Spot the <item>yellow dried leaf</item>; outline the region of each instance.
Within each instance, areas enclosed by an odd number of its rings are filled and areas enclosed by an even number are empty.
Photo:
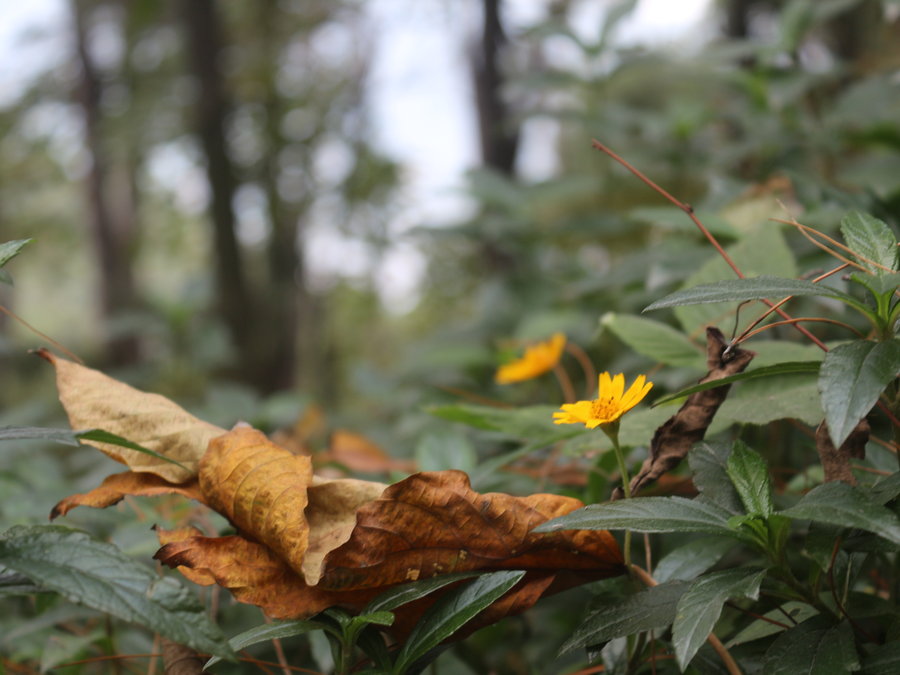
[[[243,426],[213,440],[200,463],[199,482],[207,504],[230,520],[240,530],[270,548],[298,573],[302,572],[309,539],[309,528],[304,513],[308,502],[307,489],[312,479],[311,460],[307,457],[294,455],[271,442],[262,432]]]
[[[59,398],[69,418],[71,427],[76,430],[103,429],[180,463],[184,468],[144,453],[103,442],[86,441],[112,458],[128,466],[132,471],[152,473],[174,483],[182,483],[196,475],[198,460],[205,453],[210,440],[224,433],[224,429],[198,419],[170,400],[160,395],[139,391],[98,371],[55,356],[45,349],[38,353],[55,366]]]

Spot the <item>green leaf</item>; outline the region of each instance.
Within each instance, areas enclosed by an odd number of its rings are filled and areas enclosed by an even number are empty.
[[[143,453],[152,456],[157,459],[174,464],[190,472],[190,470],[179,462],[110,432],[100,429],[94,429],[90,430],[75,432],[75,436],[79,439],[107,443],[123,447]]]
[[[34,593],[47,592],[46,590],[35,584],[26,576],[18,573],[0,573],[0,595],[29,595]]]
[[[530,406],[519,408],[502,408],[469,404],[452,405],[429,407],[428,412],[443,419],[461,423],[480,429],[500,432],[514,438],[526,440],[533,444],[538,443],[547,444],[585,433],[585,429],[579,425],[554,425],[552,415],[559,407],[547,406]]]
[[[852,527],[868,531],[896,544],[900,544],[900,520],[891,510],[870,500],[862,490],[842,482],[836,481],[818,486],[805,495],[793,506],[780,512],[781,515],[797,519],[803,519],[845,527]]]
[[[326,625],[320,622],[304,620],[291,620],[259,625],[245,631],[229,639],[229,646],[236,652],[258,643],[297,636],[312,631],[325,629]],[[207,668],[221,661],[221,657],[215,656],[208,661],[203,668]]]
[[[832,675],[836,673],[849,673],[859,670],[860,666],[852,630],[846,621],[835,626],[823,618],[816,616],[781,634],[768,649],[762,671],[769,675]]]
[[[772,493],[772,487],[767,465],[764,459],[758,454],[740,441],[736,441],[727,461],[726,471],[736,489],[748,515],[768,516],[773,512]]]
[[[23,440],[46,440],[59,443],[77,446],[81,444],[73,431],[66,429],[60,429],[36,427],[0,427],[0,441]]]
[[[439,433],[433,432],[427,433],[420,438],[415,447],[415,459],[419,471],[439,471],[449,469],[457,469],[471,474],[477,465],[477,453],[471,442],[461,433],[446,429]]]
[[[508,591],[524,577],[525,572],[512,570],[486,574],[441,598],[425,614],[416,625],[408,637],[404,646],[397,658],[394,673],[403,674],[408,667],[453,634],[482,611]]]
[[[756,620],[732,638],[725,644],[727,648],[773,635],[786,630],[792,625],[798,624],[818,614],[817,610],[807,603],[796,601],[789,601],[777,608],[766,613],[763,617],[772,621]],[[778,622],[788,627],[784,627],[772,622]]]
[[[382,611],[390,611],[408,603],[426,596],[450,584],[455,583],[461,580],[470,578],[479,575],[473,571],[468,573],[454,573],[412,582],[395,587],[383,593],[370,602],[362,612],[371,613]]]
[[[739,538],[746,538],[743,534],[729,527],[728,520],[731,515],[728,511],[714,504],[680,497],[639,497],[610,503],[591,505],[546,522],[532,531],[547,532],[568,529],[612,530],[625,529],[640,532],[703,532],[713,534],[724,534]]]
[[[817,425],[823,418],[821,399],[817,386],[817,376],[812,373],[803,374],[783,375],[763,380],[755,380],[747,382],[734,390],[720,407],[709,433],[735,423],[763,425],[775,420],[791,418],[800,420],[811,425]]]
[[[873,502],[883,505],[895,499],[900,493],[900,471],[896,471],[889,476],[883,478],[870,488],[868,493]]]
[[[616,638],[664,627],[672,623],[675,617],[677,603],[689,586],[685,581],[675,581],[648,588],[623,598],[617,599],[609,603],[600,610],[587,616],[567,641],[561,647],[559,653],[561,655],[578,648],[594,645]]]
[[[711,389],[731,383],[785,375],[808,374],[818,374],[822,361],[804,361],[802,362],[789,362],[772,365],[749,370],[742,373],[695,385],[681,390],[675,393],[664,396],[654,401],[653,407],[691,395],[694,393]]]
[[[85,533],[60,526],[17,526],[0,535],[0,564],[24,575],[44,587],[60,593],[69,600],[143,626],[174,641],[223,658],[233,659],[234,655],[218,628],[210,620],[205,609],[188,590],[172,577],[160,577],[151,569],[128,557],[112,545],[94,540]]]
[[[731,258],[748,277],[764,275],[786,278],[791,278],[797,275],[793,254],[779,228],[764,224],[747,233],[736,243],[726,249]],[[684,331],[689,334],[695,334],[706,325],[714,325],[724,322],[731,326],[734,322],[734,316],[738,308],[737,304],[730,301],[724,304],[707,304],[676,307],[674,312]],[[687,278],[681,288],[686,289],[703,284],[716,284],[724,279],[734,279],[734,273],[718,254],[713,254],[702,267]],[[753,318],[753,311],[747,311],[742,314],[744,326]],[[768,217],[768,213],[760,213],[750,217],[755,219]]]
[[[683,671],[707,638],[721,614],[724,603],[729,599],[739,597],[757,599],[760,585],[766,573],[765,569],[751,568],[739,568],[714,572],[696,580],[678,601],[676,616],[673,623],[673,643],[678,664]]]
[[[659,561],[653,573],[654,579],[661,583],[673,580],[691,580],[706,571],[714,565],[728,552],[734,548],[734,543],[730,538],[714,537],[705,537],[690,542],[670,552]]]
[[[32,241],[32,239],[27,239],[10,241],[0,244],[0,269],[4,266],[22,250],[22,248]],[[6,270],[0,270],[3,274],[0,278],[0,282],[6,283],[12,285],[12,279]]]
[[[862,675],[896,675],[900,670],[900,642],[896,641],[891,641],[875,648],[863,661]]]
[[[689,451],[687,459],[692,472],[692,480],[703,498],[726,510],[730,515],[743,513],[741,499],[727,474],[727,461],[732,449],[732,443],[720,443],[699,442]]]
[[[633,350],[658,362],[674,366],[702,367],[705,361],[704,352],[683,333],[666,324],[657,321],[629,315],[607,313],[600,319],[600,324],[611,331]]]
[[[848,213],[842,218],[840,227],[842,235],[846,244],[856,256],[859,262],[873,275],[882,276],[898,269],[897,246],[897,240],[892,230],[884,222],[865,213],[853,211]]]
[[[857,307],[860,303],[854,297],[825,285],[803,280],[764,276],[740,279],[729,279],[710,284],[705,284],[673,293],[647,306],[643,312],[664,308],[688,305],[726,302],[731,303],[764,299],[780,299],[790,296],[818,296],[836,299]]]
[[[818,385],[830,435],[835,446],[840,447],[858,423],[872,408],[887,385],[894,380],[900,370],[900,341],[895,339],[884,342],[861,340],[837,346],[826,354],[821,368]]]

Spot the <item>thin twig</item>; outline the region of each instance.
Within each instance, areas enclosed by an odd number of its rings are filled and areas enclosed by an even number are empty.
[[[596,370],[590,358],[584,350],[579,345],[567,340],[566,347],[566,351],[573,355],[579,363],[584,373],[585,379],[585,398],[591,398],[594,391],[597,380],[597,375]]]
[[[732,342],[733,346],[745,340],[755,336],[773,328],[785,325],[792,325],[801,322],[827,323],[840,326],[849,330],[861,338],[865,338],[865,335],[850,325],[838,320],[821,317],[799,317],[791,319],[779,321],[768,324],[742,334],[740,341],[736,340]]]
[[[21,324],[64,354],[72,360],[83,365],[83,361],[77,356],[58,342],[37,329],[19,316],[4,306],[0,304],[0,311]]]
[[[593,147],[603,152],[619,163],[631,172],[639,179],[680,209],[690,218],[736,275],[740,278],[745,278],[745,276],[713,235],[697,217],[692,206],[677,199],[641,172],[635,167],[594,138],[592,142]],[[828,351],[827,346],[801,325],[795,323],[794,327],[823,351]],[[792,317],[779,308],[775,310],[785,319],[791,319]],[[765,298],[760,301],[771,307],[775,304]]]
[[[577,399],[573,384],[568,374],[562,366],[558,363],[553,366],[553,372],[556,377],[562,391],[566,403],[574,403]]]
[[[748,333],[759,324],[779,307],[795,296],[788,296],[771,307],[764,312],[748,326],[740,336],[733,340],[733,344],[739,344],[746,338]],[[810,281],[813,283],[817,283],[848,267],[848,263],[843,263],[837,267],[816,277]]]

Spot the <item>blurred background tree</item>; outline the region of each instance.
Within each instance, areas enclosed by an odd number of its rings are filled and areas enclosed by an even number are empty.
[[[34,69],[0,106],[0,222],[4,240],[33,237],[37,240],[11,267],[17,286],[0,291],[2,302],[96,366],[141,387],[167,394],[214,422],[229,426],[242,417],[268,430],[312,420],[313,403],[321,405],[332,425],[350,425],[425,468],[472,468],[508,447],[508,438],[459,430],[422,412],[427,404],[487,398],[497,403],[557,403],[560,395],[549,378],[513,387],[494,386],[492,374],[505,351],[560,330],[587,349],[595,364],[613,372],[657,369],[601,316],[633,312],[712,265],[715,255],[682,213],[589,145],[592,136],[602,140],[695,209],[712,231],[741,255],[747,271],[802,275],[826,265],[822,252],[767,219],[787,216],[779,201],[806,224],[834,233],[844,210],[860,207],[895,226],[900,218],[900,5],[891,0],[720,0],[708,2],[704,20],[674,42],[650,43],[631,38],[646,7],[679,4],[591,0],[383,0],[261,0],[257,2],[74,0],[57,8],[64,31],[20,37],[7,55],[26,54],[30,39],[65,56]],[[471,147],[463,207],[442,218],[409,207],[411,168],[376,141],[375,111],[383,94],[371,71],[377,49],[385,49],[376,12],[402,27],[405,14],[446,26],[469,87],[465,105],[473,132]],[[96,453],[29,454],[26,448],[1,453],[0,521],[36,522],[61,493],[59,483],[96,484]],[[2,320],[3,424],[47,423],[58,418],[48,372],[22,353],[40,340],[6,318]],[[523,663],[549,663],[559,639],[528,640],[528,623],[513,623],[511,642],[478,637],[452,652],[474,672],[529,672]],[[488,475],[485,485],[518,492],[546,489],[547,475],[521,471]],[[384,290],[384,268],[400,250],[414,288],[399,302]],[[661,390],[697,378],[703,364],[671,363],[655,375]],[[425,121],[413,133],[436,164],[444,130]],[[701,341],[700,316],[677,312],[666,319]],[[318,235],[341,244],[326,262],[312,245]],[[130,541],[127,527],[101,520],[108,535]],[[549,602],[561,632],[575,619]],[[556,488],[580,494],[578,483]],[[734,317],[720,321],[729,333]]]

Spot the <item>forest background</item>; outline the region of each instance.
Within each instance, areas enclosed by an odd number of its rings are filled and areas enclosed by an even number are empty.
[[[662,359],[641,341],[645,327],[623,320],[674,288],[716,278],[715,254],[682,212],[590,145],[597,137],[693,208],[721,241],[738,250],[745,271],[793,277],[824,267],[826,256],[791,229],[768,220],[793,217],[833,235],[847,210],[865,210],[895,227],[900,216],[900,4],[889,0],[722,0],[710,3],[704,23],[678,45],[634,45],[617,36],[640,2],[536,1],[541,10],[511,25],[500,0],[434,3],[468,61],[471,117],[477,123],[480,157],[446,210],[410,223],[406,168],[373,142],[371,65],[373,44],[364,4],[350,0],[234,3],[84,0],[69,4],[68,57],[34,77],[0,108],[0,222],[3,240],[34,239],[6,268],[16,281],[0,290],[2,304],[94,366],[139,388],[164,394],[203,419],[228,428],[241,419],[266,432],[288,431],[314,451],[324,451],[336,429],[361,434],[392,458],[354,475],[394,479],[410,468],[467,470],[479,491],[566,493],[591,501],[608,498],[608,481],[589,480],[583,446],[569,448],[547,469],[548,451],[525,458],[503,471],[478,469],[511,447],[507,435],[466,427],[429,412],[462,403],[560,404],[558,385],[549,377],[513,386],[496,385],[494,371],[523,345],[561,331],[583,347],[599,370],[649,373],[659,392],[678,389],[703,375],[701,316],[655,317],[685,329],[697,352]],[[112,630],[88,610],[60,601],[22,606],[0,618],[0,652],[13,673],[111,652],[113,631],[119,652],[150,652],[150,636],[123,625]],[[89,489],[115,467],[95,451],[17,442],[0,447],[0,525],[39,524],[61,496]],[[510,619],[442,655],[445,672],[541,672],[578,670],[579,655],[555,663],[555,652],[578,620],[572,593],[540,607],[541,618]],[[48,367],[25,352],[48,343],[6,314],[0,318],[1,426],[65,426]],[[149,501],[137,507],[72,513],[66,520],[136,556],[151,556],[156,542],[145,531],[156,516]],[[794,422],[765,427],[767,459],[777,472],[806,437]],[[218,621],[230,635],[259,615],[253,607],[227,605]],[[414,282],[399,294],[383,277],[398,259],[414,261]],[[304,638],[296,648],[296,662],[327,670],[327,651]],[[778,335],[800,354],[809,347],[783,327]],[[812,423],[800,403],[784,415]],[[425,149],[442,131],[433,128],[417,141]],[[540,155],[537,169],[520,155],[525,147]],[[814,330],[823,341],[839,334],[827,326]],[[730,334],[734,317],[719,326]]]

